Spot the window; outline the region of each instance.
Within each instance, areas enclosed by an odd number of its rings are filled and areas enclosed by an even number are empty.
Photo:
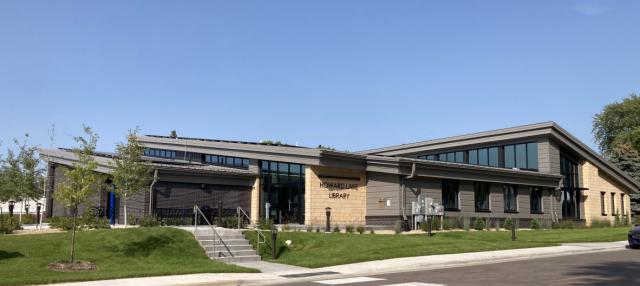
[[[526,152],[526,144],[519,144],[515,145],[515,154],[516,168],[523,169],[527,169]]]
[[[504,164],[505,168],[514,168],[515,166],[515,152],[514,145],[506,145],[508,146],[504,146]]]
[[[488,151],[485,147],[484,149],[478,149],[478,159],[479,165],[486,166],[488,165]]]
[[[488,165],[494,167],[499,167],[499,148],[497,147],[493,147],[488,149]]]
[[[611,215],[615,215],[616,214],[615,205],[615,193],[611,193]]]
[[[166,158],[171,159],[175,159],[176,155],[175,151],[159,149],[149,148],[148,148],[144,150],[144,155],[153,157]]]
[[[207,164],[226,166],[232,167],[249,168],[249,159],[245,158],[234,157],[214,155],[208,154],[204,154],[204,163]],[[261,168],[268,168],[268,165],[263,164]]]
[[[475,208],[476,212],[485,212],[490,211],[490,183],[482,182],[474,182],[474,188]]]
[[[531,187],[530,191],[530,212],[533,214],[541,214],[543,213],[542,202],[542,189],[539,187]]]
[[[624,198],[624,194],[620,194],[621,200],[620,208],[621,210],[621,215],[623,215],[624,217],[625,213]]]
[[[442,199],[445,210],[459,210],[458,201],[459,182],[456,180],[450,180],[442,179]]]
[[[464,152],[460,151],[456,152],[455,153],[455,162],[458,163],[464,163]]]
[[[527,143],[527,168],[537,170],[538,168],[538,144],[537,142],[533,142],[531,143]]]
[[[510,213],[514,213],[518,211],[517,200],[517,186],[509,184],[505,184],[503,187],[504,191],[504,211]]]
[[[470,150],[468,153],[469,159],[468,157],[469,164],[477,165],[478,163],[478,151],[474,149],[475,150]]]
[[[601,192],[600,194],[601,206],[601,213],[604,217],[606,215],[605,202],[605,197],[606,193],[605,192]]]
[[[429,160],[436,160],[436,155],[430,155],[426,156],[426,159]]]
[[[442,153],[438,155],[438,161],[446,161],[447,157],[446,153]]]

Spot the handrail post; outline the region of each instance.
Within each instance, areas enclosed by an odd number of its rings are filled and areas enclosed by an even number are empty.
[[[237,213],[236,212],[237,218],[237,229],[239,230],[241,226],[241,222],[240,219],[241,219],[240,212],[240,207],[237,207],[236,211]]]
[[[193,210],[194,214],[194,235],[197,230],[197,214],[198,216],[197,210],[197,206],[194,206]]]

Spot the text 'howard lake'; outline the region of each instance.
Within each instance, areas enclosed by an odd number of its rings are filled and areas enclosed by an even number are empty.
[[[343,190],[347,190],[351,189],[355,190],[359,187],[359,183],[354,183],[332,182],[320,182],[320,188],[326,188],[327,190],[331,192],[328,194],[329,198],[334,199],[348,199],[350,195],[351,194],[347,193],[335,192],[336,191]]]

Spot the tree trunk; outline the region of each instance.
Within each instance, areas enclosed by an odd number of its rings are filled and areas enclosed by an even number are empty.
[[[123,197],[124,215],[124,227],[126,228],[128,224],[127,209],[127,197],[126,192],[127,191],[123,192]]]
[[[72,267],[74,263],[74,258],[75,242],[76,224],[77,212],[78,214],[77,206],[74,211],[73,224],[72,232],[71,247],[71,255],[70,261]]]

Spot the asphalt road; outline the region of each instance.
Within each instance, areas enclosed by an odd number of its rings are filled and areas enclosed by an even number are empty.
[[[402,286],[439,285],[640,285],[640,250],[631,250],[624,250],[575,255],[482,265],[434,270],[432,270],[352,277],[347,280],[333,279],[311,281],[302,283],[284,284],[285,285],[341,285],[354,286],[369,285],[374,286],[391,285],[407,283]]]

